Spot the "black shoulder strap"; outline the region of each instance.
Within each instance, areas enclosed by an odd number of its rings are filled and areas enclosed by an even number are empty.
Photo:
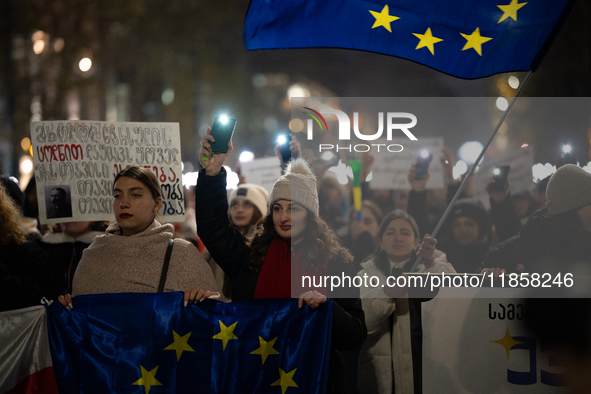
[[[162,270],[158,289],[158,293],[159,293],[163,292],[165,283],[166,282],[167,274],[168,269],[174,243],[173,239],[172,238],[168,241],[168,245]]]

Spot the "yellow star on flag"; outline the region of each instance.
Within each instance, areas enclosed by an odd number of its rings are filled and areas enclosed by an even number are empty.
[[[155,375],[157,372],[159,366],[156,366],[153,370],[148,372],[144,367],[140,365],[142,377],[137,381],[131,384],[134,385],[140,385],[144,386],[146,394],[148,394],[152,386],[158,386],[162,385],[157,379],[156,381]]]
[[[380,13],[370,10],[369,11],[374,17],[376,19],[371,29],[382,26],[390,32],[392,32],[390,24],[393,20],[394,21],[401,18],[389,15],[389,8],[386,4]]]
[[[515,21],[517,21],[517,10],[518,10],[527,4],[527,2],[523,3],[518,3],[518,0],[511,0],[511,3],[508,5],[497,5],[497,7],[501,9],[504,13],[503,14],[497,23],[501,23],[502,22],[506,19],[510,17],[511,18]]]
[[[507,358],[509,358],[509,353],[512,347],[518,344],[523,343],[512,338],[509,332],[508,325],[506,331],[506,332],[503,338],[500,339],[495,341],[491,341],[489,342],[497,343],[501,345],[505,348],[507,354]]]
[[[223,341],[223,350],[225,350],[225,348],[229,340],[238,339],[233,333],[233,331],[235,328],[237,324],[237,322],[228,327],[227,328],[221,320],[219,321],[220,327],[221,332],[217,334],[212,337],[214,339],[219,339]]]
[[[279,352],[273,348],[274,345],[278,337],[275,338],[268,342],[266,342],[263,338],[259,336],[260,346],[259,348],[250,353],[251,354],[255,354],[261,355],[262,359],[263,366],[265,362],[268,355],[272,355],[279,354]]]
[[[187,342],[190,336],[191,332],[182,337],[173,330],[174,342],[164,349],[166,350],[176,350],[177,357],[177,361],[180,360],[181,354],[182,356],[183,351],[188,351],[195,352]]]
[[[474,32],[470,35],[465,35],[467,34],[460,33],[467,41],[465,45],[462,49],[462,51],[472,48],[481,56],[482,56],[481,44],[486,42],[492,40],[492,38],[486,37],[481,36],[480,33],[479,28],[476,28]]]
[[[294,382],[293,377],[297,369],[297,368],[292,371],[287,373],[285,372],[280,368],[279,369],[280,375],[280,379],[270,385],[273,386],[281,386],[282,390],[282,394],[286,394],[285,393],[288,387],[298,387],[296,383]]]
[[[444,40],[433,36],[430,28],[428,28],[424,34],[411,33],[414,35],[418,38],[420,39],[420,41],[415,49],[419,49],[425,47],[427,47],[432,54],[433,56],[434,54],[434,44],[442,41]]]

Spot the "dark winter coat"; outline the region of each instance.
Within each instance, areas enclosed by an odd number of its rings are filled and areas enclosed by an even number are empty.
[[[83,251],[93,242],[94,238],[98,235],[104,234],[104,232],[92,231],[76,239],[67,236],[63,233],[47,233],[40,239],[34,242],[47,253],[47,264],[51,267],[52,273],[52,287],[50,295],[47,296],[48,299],[57,300],[57,297],[68,293],[72,293],[72,283],[76,269],[82,256]]]
[[[18,245],[14,244],[7,245],[0,250],[0,311],[4,311],[40,305],[41,298],[48,296],[51,288],[51,271],[45,262],[45,254],[40,248],[28,240],[26,243]]]

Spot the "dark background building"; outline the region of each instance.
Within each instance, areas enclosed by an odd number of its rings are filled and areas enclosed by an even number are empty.
[[[217,113],[226,112],[237,118],[236,144],[259,155],[273,155],[272,142],[276,132],[287,131],[290,118],[288,88],[298,85],[317,97],[376,97],[399,96],[421,97],[512,96],[516,93],[506,82],[511,74],[523,80],[525,73],[506,73],[476,80],[462,80],[403,59],[360,51],[333,49],[282,50],[249,52],[244,49],[242,32],[248,1],[216,2],[193,0],[3,0],[0,6],[0,172],[18,175],[18,162],[28,150],[29,122],[39,120],[78,119],[120,121],[172,121],[180,123],[183,161],[197,166],[197,149],[200,138]],[[591,1],[578,2],[540,66],[524,89],[523,96],[550,97],[591,97]],[[506,137],[508,145],[526,142],[536,145],[536,160],[552,161],[562,141],[571,140],[582,163],[588,163],[590,134],[588,122],[580,128],[569,130],[538,130],[525,128],[516,132],[508,131]],[[448,148],[457,150],[459,142],[474,138],[457,134]]]

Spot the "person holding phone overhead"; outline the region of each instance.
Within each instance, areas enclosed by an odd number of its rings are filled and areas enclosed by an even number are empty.
[[[318,198],[315,178],[304,160],[300,159],[290,162],[286,172],[274,185],[269,201],[270,213],[265,216],[252,241],[247,242],[238,229],[230,224],[227,213],[228,207],[226,196],[226,173],[222,165],[233,148],[229,141],[227,153],[214,153],[210,144],[215,140],[209,129],[207,135],[203,138],[200,158],[204,168],[200,172],[196,187],[196,221],[199,235],[213,257],[232,280],[233,288],[233,301],[267,298],[281,298],[292,297],[292,270],[302,273],[324,273],[354,277],[356,273],[349,252],[339,245],[336,236],[318,216]],[[354,349],[366,339],[367,331],[358,289],[346,289],[342,292],[332,292],[333,304],[332,338],[328,382],[328,393],[346,392],[342,364],[336,351]],[[320,308],[327,299],[327,294],[303,289],[298,301],[300,307]],[[357,295],[351,296],[351,290]]]
[[[185,306],[190,302],[197,302],[203,299],[220,297],[218,288],[210,268],[194,245],[182,239],[172,239],[174,228],[171,224],[160,224],[158,213],[162,205],[161,189],[157,178],[152,172],[142,167],[130,167],[121,171],[115,178],[113,186],[113,209],[116,221],[107,228],[105,234],[96,237],[94,241],[84,252],[74,276],[72,295],[59,296],[58,300],[66,307],[73,308],[72,297],[77,295],[130,292],[147,293],[162,291],[185,291]],[[159,289],[160,277],[164,278],[163,289]],[[168,268],[163,268],[167,259],[169,260]]]

